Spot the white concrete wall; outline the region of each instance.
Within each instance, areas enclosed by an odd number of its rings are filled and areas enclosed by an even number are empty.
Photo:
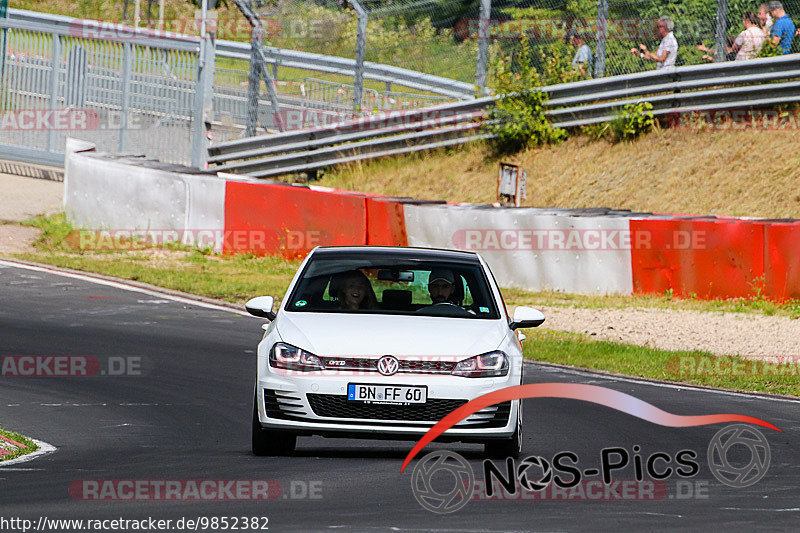
[[[149,168],[121,160],[106,159],[92,156],[93,150],[89,143],[70,141],[66,147],[64,209],[69,220],[77,228],[96,230],[173,230],[184,232],[184,241],[195,239],[199,232],[203,232],[203,238],[208,242],[209,235],[213,234],[214,249],[221,250],[224,230],[225,180],[214,176],[194,175]]]
[[[423,206],[406,205],[404,209],[409,246],[449,248],[477,251],[486,259],[501,286],[515,286],[535,290],[556,290],[574,293],[604,294],[609,293],[632,294],[632,269],[631,264],[629,218],[606,216],[576,217],[541,209],[509,209],[451,206]]]

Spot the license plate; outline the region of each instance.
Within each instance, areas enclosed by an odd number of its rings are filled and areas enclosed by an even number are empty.
[[[364,403],[395,404],[424,404],[427,400],[427,387],[423,386],[404,386],[390,385],[356,384],[350,383],[348,386],[348,401]]]

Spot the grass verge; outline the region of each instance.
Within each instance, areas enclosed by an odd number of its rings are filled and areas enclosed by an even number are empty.
[[[75,247],[78,237],[62,214],[46,217],[37,217],[25,223],[42,229],[33,252],[16,255],[20,259],[122,278],[240,304],[257,295],[283,296],[300,262],[274,257],[256,257],[252,255],[218,255],[205,250],[182,248],[146,248],[127,251],[103,250],[85,251]],[[702,351],[670,351],[619,343],[593,340],[584,335],[544,329],[529,330],[524,346],[525,356],[534,360],[635,376],[744,391],[800,395],[800,371],[797,366],[778,367],[744,358],[720,358]],[[509,305],[564,306],[599,308],[619,308],[646,307],[786,315],[796,318],[800,315],[799,302],[773,303],[758,297],[720,301],[682,300],[669,295],[593,296],[573,295],[546,291],[534,292],[517,289],[503,289]]]
[[[521,165],[528,173],[526,207],[568,206],[575,208],[604,206],[648,212],[742,216],[773,218],[800,218],[800,194],[796,189],[796,177],[800,168],[800,157],[796,154],[797,130],[773,130],[695,129],[688,128],[658,129],[633,141],[613,144],[584,135],[573,134],[562,144],[527,149],[514,155],[498,157],[482,143],[328,167],[318,185],[396,196],[411,196],[423,199],[484,203],[496,202],[498,165],[500,161]]]
[[[646,378],[741,391],[800,396],[800,365],[793,363],[780,364],[737,357],[718,357],[703,351],[671,351],[620,343],[592,340],[581,334],[544,329],[525,330],[527,338],[522,344],[526,359]]]
[[[14,447],[12,453],[0,456],[0,462],[11,460],[31,453],[39,449],[39,446],[30,439],[21,434],[0,428],[0,436],[2,436],[24,445],[24,448],[20,448]]]
[[[279,298],[284,294],[300,262],[271,256],[257,257],[250,254],[224,255],[212,253],[208,250],[184,247],[131,249],[127,250],[81,250],[77,231],[67,222],[64,213],[35,217],[23,224],[40,228],[42,232],[35,244],[35,251],[15,256],[20,259],[123,278],[235,303],[243,303],[252,296],[269,294]],[[772,302],[755,292],[751,297],[720,300],[680,299],[668,293],[660,295],[643,294],[627,295],[581,295],[550,291],[531,291],[515,288],[503,288],[505,300],[512,306],[521,305],[596,308],[648,308],[765,314],[800,318],[800,301]]]

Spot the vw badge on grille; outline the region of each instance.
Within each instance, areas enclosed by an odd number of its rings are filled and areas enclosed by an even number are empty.
[[[392,356],[387,355],[382,357],[378,360],[377,367],[378,371],[383,375],[388,376],[395,374],[399,369],[399,363],[398,359]]]

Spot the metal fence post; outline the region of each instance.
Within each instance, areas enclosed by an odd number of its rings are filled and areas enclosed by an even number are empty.
[[[491,0],[481,0],[479,24],[479,36],[478,34],[479,43],[476,70],[476,79],[475,83],[479,90],[479,94],[483,94],[486,86],[488,56],[489,34],[489,21],[491,10]]]
[[[716,28],[715,29],[715,62],[724,62],[726,59],[726,51],[727,15],[728,3],[727,5],[727,0],[717,0]]]
[[[603,77],[605,72],[606,54],[607,25],[608,15],[608,0],[598,0],[598,10],[596,44],[595,68],[594,77],[597,78]]]
[[[258,122],[258,98],[260,91],[261,75],[262,69],[261,60],[262,56],[260,52],[263,45],[263,28],[259,25],[254,25],[251,30],[251,54],[248,79],[248,89],[247,120],[245,134],[248,137],[255,135]]]
[[[208,149],[208,143],[206,123],[210,124],[213,98],[213,85],[216,53],[214,33],[206,32],[207,2],[211,2],[212,8],[216,0],[202,0],[201,40],[198,61],[199,68],[193,109],[192,128],[191,163],[193,167],[204,169],[207,165]]]
[[[52,33],[52,53],[51,68],[49,88],[49,106],[51,112],[57,108],[58,100],[58,80],[59,62],[61,51],[60,35]],[[55,130],[51,128],[48,132],[47,147],[47,152],[53,152],[55,143]]]
[[[3,76],[5,64],[6,52],[6,44],[7,30],[3,29],[0,33],[0,83],[2,83]],[[0,0],[0,18],[8,18],[8,0]]]
[[[367,13],[358,0],[349,0],[357,14],[358,18],[356,44],[356,50],[354,76],[354,84],[353,107],[354,111],[358,112],[362,111],[364,65],[366,46],[366,38],[368,18]]]
[[[258,48],[259,60],[260,72],[264,79],[271,105],[273,109],[273,117],[274,125],[281,133],[285,129],[282,117],[280,115],[280,104],[278,100],[274,81],[266,64],[267,64],[263,46]]]
[[[119,151],[124,154],[126,147],[128,124],[128,118],[130,103],[130,83],[132,64],[132,47],[130,42],[123,43],[124,50],[122,69],[122,89],[121,110],[119,140]]]

